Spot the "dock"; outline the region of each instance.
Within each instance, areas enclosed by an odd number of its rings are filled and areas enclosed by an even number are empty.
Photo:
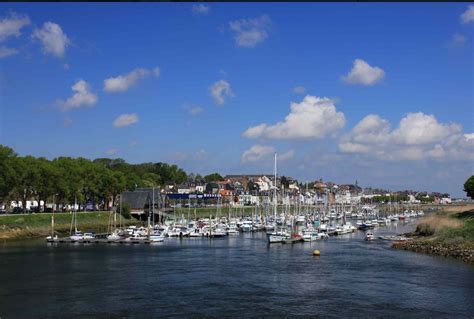
[[[59,238],[47,241],[52,244],[56,243],[73,244],[79,243],[77,244],[149,244],[153,242],[147,239],[137,239],[129,240],[123,239],[115,240],[111,240],[104,238],[85,239],[81,240],[70,240],[72,239],[65,237],[67,238]]]

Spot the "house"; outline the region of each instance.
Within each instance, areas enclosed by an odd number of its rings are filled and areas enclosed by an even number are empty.
[[[151,201],[152,199],[148,191],[140,191],[134,190],[136,191],[127,191],[122,193],[120,201],[123,206],[127,205],[130,209],[130,213],[134,215],[143,215],[148,214],[151,206],[152,206]]]
[[[177,186],[177,193],[180,194],[189,194],[190,192],[190,188],[189,186],[185,184],[182,184]]]
[[[195,187],[195,192],[198,193],[204,193],[205,187],[205,186],[201,184],[197,184]]]
[[[206,184],[204,192],[207,194],[218,194],[220,189],[220,185],[219,184],[214,182],[211,182]]]
[[[121,194],[121,201],[122,205],[126,205],[130,207],[130,214],[135,215],[141,216],[142,215],[147,215],[151,210],[154,202],[155,210],[160,207],[162,200],[161,194],[159,189],[147,188],[138,188],[133,191],[126,191]]]

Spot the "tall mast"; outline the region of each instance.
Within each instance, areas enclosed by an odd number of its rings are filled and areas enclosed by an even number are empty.
[[[277,197],[277,154],[275,151],[274,158],[274,218],[275,228],[276,226],[277,208],[277,202],[278,204]]]
[[[153,185],[152,192],[152,218],[153,228],[155,225],[155,215],[154,211],[155,203],[154,204],[155,192],[154,187]]]

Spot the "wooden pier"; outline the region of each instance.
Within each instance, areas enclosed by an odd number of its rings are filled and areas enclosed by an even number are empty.
[[[59,238],[47,241],[52,244],[56,243],[73,244],[130,244],[149,244],[153,242],[147,239],[136,239],[128,240],[124,239],[112,240],[104,238],[85,239],[79,240],[70,240],[72,239],[65,237],[67,238]]]

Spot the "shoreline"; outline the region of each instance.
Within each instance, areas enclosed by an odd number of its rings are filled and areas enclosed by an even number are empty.
[[[412,240],[401,242],[394,242],[391,248],[403,250],[455,259],[474,265],[474,204],[465,206],[449,207],[433,216],[427,217],[420,220],[415,231],[411,233],[402,234]]]
[[[433,240],[419,239],[417,238],[412,240],[403,242],[395,242],[392,244],[392,248],[396,249],[409,251],[431,255],[455,259],[474,265],[474,247],[464,247],[461,245],[457,245],[449,244]]]
[[[30,239],[36,239],[43,238],[51,234],[51,219],[52,213],[40,213],[42,214],[14,215],[4,216],[0,217],[0,241],[5,242],[10,241]],[[106,232],[110,223],[110,212],[82,212],[77,214],[77,224],[78,228],[84,231],[91,231],[97,233]],[[55,223],[54,230],[56,235],[66,235],[70,233],[71,225],[72,213],[54,213]],[[122,224],[126,226],[139,223],[139,220],[126,219],[122,218]]]

